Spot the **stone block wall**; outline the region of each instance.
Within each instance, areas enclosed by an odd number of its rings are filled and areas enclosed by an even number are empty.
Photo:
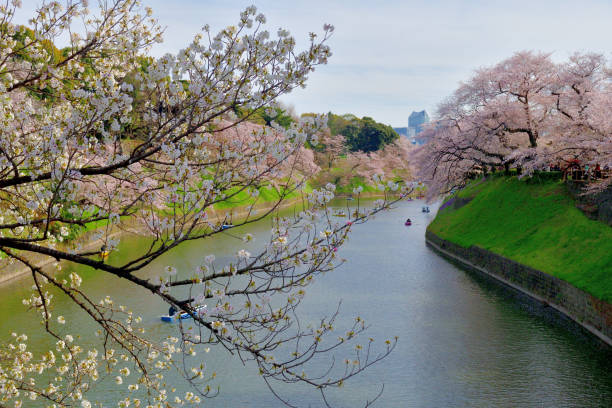
[[[576,206],[586,215],[592,219],[600,221],[612,227],[612,186],[611,186],[604,190],[594,194],[584,194],[584,183],[568,181],[566,184],[569,191],[576,201]]]
[[[469,269],[489,276],[527,295],[534,300],[545,304],[565,315],[607,344],[612,347],[612,304],[603,301],[583,291],[560,279],[501,256],[476,246],[465,248],[451,242],[444,240],[427,230],[426,236],[427,244],[438,253],[445,257],[458,262],[463,266]]]

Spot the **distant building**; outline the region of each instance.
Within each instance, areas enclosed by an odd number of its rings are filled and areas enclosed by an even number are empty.
[[[417,136],[422,132],[424,124],[429,123],[430,119],[426,111],[424,109],[423,111],[417,112],[413,111],[410,115],[408,119],[408,124],[407,135],[412,144],[416,144],[421,145],[427,142],[423,139],[421,139]]]
[[[398,128],[393,128],[394,130],[398,135],[407,137],[408,136],[408,132],[407,127],[396,127]]]

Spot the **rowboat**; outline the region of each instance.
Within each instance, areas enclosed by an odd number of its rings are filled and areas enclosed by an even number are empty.
[[[179,320],[183,320],[192,318],[191,314],[184,312],[180,312],[182,313],[177,313],[171,316],[170,315],[166,315],[160,316],[161,321],[171,323],[175,322]],[[200,306],[195,309],[196,314],[199,310],[200,310],[206,307],[207,306]]]

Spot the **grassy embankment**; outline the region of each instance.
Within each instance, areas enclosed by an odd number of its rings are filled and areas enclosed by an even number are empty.
[[[228,190],[226,194],[232,197],[213,205],[212,209],[217,211],[226,210],[238,210],[236,211],[246,210],[253,204],[263,207],[277,203],[281,196],[281,191],[273,187],[261,187],[259,190],[259,196],[255,198],[250,195],[246,189],[237,193],[238,189]],[[81,233],[107,227],[108,219],[88,223],[76,233],[72,234],[69,238],[76,238]],[[285,194],[283,199],[285,203],[291,203],[300,198],[302,192],[307,193],[312,191],[312,187],[307,183],[302,190],[296,190]],[[173,211],[170,207],[160,212],[160,214],[171,215]],[[130,217],[122,217],[122,219],[126,219]]]
[[[284,193],[280,190],[272,186],[264,186],[259,188],[259,194],[257,198],[252,197],[246,189],[238,192],[238,188],[227,190],[226,195],[231,197],[212,206],[213,214],[217,213],[221,216],[227,212],[232,211],[237,213],[246,212],[253,205],[264,209],[277,203],[281,196],[283,196],[283,207],[296,205],[301,202],[302,195],[313,191],[313,187],[309,181],[300,189]],[[355,187],[361,186],[363,190],[362,196],[378,195],[382,194],[375,186],[368,184],[360,177],[354,177],[349,185],[339,187],[337,191],[337,195],[351,195]],[[79,238],[82,234],[107,227],[108,219],[88,223],[83,227],[74,227],[72,232],[67,238],[68,241]],[[169,216],[174,212],[169,206],[166,210],[160,210],[160,214],[164,214]],[[130,217],[122,217],[122,219],[126,219]]]
[[[367,182],[363,177],[359,176],[353,176],[347,184],[341,184],[337,187],[336,192],[337,195],[354,195],[353,190],[357,187],[362,187],[362,193],[360,193],[362,197],[371,197],[382,196],[385,194],[378,189],[376,185]],[[417,186],[412,194],[414,196],[418,196],[424,194],[426,189],[425,186]],[[393,181],[400,183],[402,182],[402,178],[394,178]]]
[[[353,195],[354,188],[361,187],[362,189],[362,194],[371,195],[382,194],[380,190],[377,189],[375,185],[367,182],[364,177],[354,176],[349,180],[347,184],[342,184],[338,185],[336,190],[336,194],[341,195]]]
[[[328,183],[332,183],[336,185],[336,195],[343,196],[352,196],[355,188],[362,187],[361,197],[366,197],[383,196],[385,192],[381,192],[377,187],[375,183],[365,177],[359,175],[355,175],[355,171],[346,162],[346,157],[342,157],[337,160],[336,166],[329,168],[324,168],[316,175],[311,180],[312,185],[317,188],[321,188]],[[410,179],[409,175],[406,171],[398,170],[388,174],[389,179],[401,184],[406,179]],[[425,186],[417,188],[414,194],[419,195],[424,193]]]
[[[232,212],[238,215],[238,218],[244,217],[251,205],[255,204],[257,208],[266,209],[277,203],[283,192],[272,186],[264,186],[259,189],[259,197],[253,198],[247,191],[242,191],[234,195],[226,201],[221,202],[212,206],[213,211],[211,215],[213,220],[218,216],[223,218],[226,212]],[[64,243],[59,245],[61,249],[68,243],[75,240],[81,242],[85,249],[97,249],[103,244],[100,240],[92,241],[91,236],[97,230],[105,230],[108,226],[108,219],[87,223],[83,226],[73,226],[70,233],[65,239]],[[11,265],[0,265],[0,283],[11,278],[28,272],[27,268],[20,264],[16,263]],[[312,187],[307,182],[303,189],[290,192],[284,194],[284,203],[278,208],[285,208],[299,205],[302,192],[307,193],[312,191]],[[40,267],[50,264],[54,260],[46,257],[33,255],[32,262]],[[112,228],[110,236],[120,235],[123,230]],[[172,209],[160,210],[160,214],[171,215]],[[122,217],[123,220],[129,220],[130,217]],[[236,191],[228,191],[228,196]],[[128,230],[132,227],[128,223]],[[8,278],[2,274],[9,274]]]
[[[259,195],[256,199],[251,196],[247,190],[244,190],[234,194],[238,190],[230,190],[225,194],[230,195],[235,194],[225,201],[215,204],[214,209],[218,210],[235,208],[240,207],[247,207],[256,204],[276,203],[281,196],[282,191],[270,186],[271,187],[263,187],[259,188]],[[312,188],[308,182],[303,187],[303,189],[287,192],[284,196],[284,200],[288,201],[292,201],[300,197],[302,193],[308,193],[312,191]]]
[[[443,206],[430,226],[431,231],[440,237],[464,247],[475,245],[557,277],[605,301],[612,302],[612,228],[600,222],[588,219],[577,207],[562,182],[547,180],[519,180],[515,178],[499,177],[473,183],[455,195]],[[462,199],[472,200],[456,209],[454,203]]]

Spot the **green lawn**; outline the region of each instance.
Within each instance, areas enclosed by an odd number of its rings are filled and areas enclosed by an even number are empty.
[[[280,191],[270,186],[271,187],[263,187],[259,188],[259,197],[256,199],[249,194],[247,190],[241,191],[224,201],[218,203],[214,205],[214,208],[218,210],[249,206],[255,203],[275,203],[281,196]],[[285,200],[291,200],[300,197],[302,191],[307,194],[313,190],[307,182],[303,189],[304,190],[297,190],[290,192],[285,196]],[[235,193],[239,189],[231,189],[226,193],[228,196]]]
[[[429,227],[438,236],[465,247],[476,245],[562,279],[586,291],[603,300],[612,301],[612,228],[600,222],[591,220],[575,207],[573,199],[560,181],[527,181],[501,177],[473,183],[455,195],[460,198],[473,198],[469,203],[457,209],[451,205],[442,209]]]
[[[360,176],[353,176],[348,184],[343,186],[337,186],[336,193],[339,194],[345,194],[352,195],[354,189],[358,187],[362,187],[362,193],[378,193],[382,194],[382,192],[377,189],[375,185],[369,184],[365,178]]]

